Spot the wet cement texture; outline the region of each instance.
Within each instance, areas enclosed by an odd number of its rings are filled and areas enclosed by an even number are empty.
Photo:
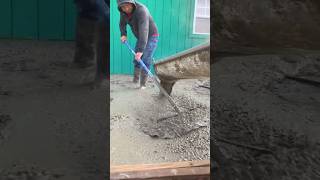
[[[320,52],[314,51],[296,50],[294,54],[285,50],[281,53],[275,54],[231,56],[218,57],[212,67],[213,74],[212,81],[213,90],[211,108],[212,118],[211,125],[213,132],[212,140],[213,158],[217,164],[213,170],[217,179],[237,179],[241,180],[258,179],[320,179],[320,88]]]
[[[111,164],[130,164],[153,163],[168,162],[190,160],[200,160],[209,159],[210,155],[209,148],[210,129],[209,116],[209,100],[210,94],[208,89],[199,86],[204,84],[209,85],[207,80],[180,80],[174,87],[172,97],[183,113],[183,117],[178,116],[166,98],[159,98],[159,91],[155,85],[149,80],[147,84],[148,88],[144,90],[137,89],[131,81],[132,76],[119,75],[111,76],[110,86],[111,92],[111,123],[111,153],[110,151]]]
[[[163,107],[165,109],[159,108],[159,112],[155,112],[153,117],[141,124],[141,128],[143,132],[153,137],[157,137],[167,139],[177,138],[186,135],[192,131],[196,130],[199,128],[204,128],[208,126],[209,120],[209,111],[208,107],[193,101],[192,98],[184,96],[177,96],[173,98],[175,102],[180,109],[182,115],[180,115],[173,111],[171,105]]]
[[[5,140],[8,135],[8,133],[6,132],[8,129],[8,127],[12,121],[11,117],[9,115],[5,114],[0,114],[0,144],[1,142],[1,141]]]
[[[262,1],[256,0],[235,0],[231,1],[219,0],[212,1],[212,9],[214,21],[211,21],[213,29],[215,33],[215,43],[218,48],[224,47],[228,49],[241,46],[267,48],[298,48],[319,50],[320,46],[320,34],[318,33],[320,30],[320,2],[317,0],[266,0]]]
[[[108,149],[107,122],[107,112],[109,108],[106,105],[108,81],[99,88],[93,88],[79,84],[79,78],[83,72],[78,69],[69,66],[73,59],[74,49],[74,42],[18,41],[0,40],[0,180],[20,180],[24,179],[37,180],[78,180],[103,179],[106,175],[108,161],[107,156]]]

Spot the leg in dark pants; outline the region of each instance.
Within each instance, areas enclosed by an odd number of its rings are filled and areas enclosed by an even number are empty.
[[[153,63],[152,60],[154,54],[157,47],[158,41],[158,37],[154,36],[155,37],[150,37],[148,41],[145,49],[143,53],[143,55],[141,59],[144,63],[148,69],[150,69],[150,65]],[[146,71],[143,69],[140,68],[142,68],[139,63],[135,59],[134,62],[135,71],[137,69],[141,69],[140,77],[140,86],[145,88],[148,75],[147,71]]]
[[[97,73],[96,80],[102,80],[108,78],[109,74],[109,58],[108,54],[109,50],[109,37],[108,37],[110,30],[109,31],[110,24],[109,26],[110,21],[109,16],[109,7],[105,2],[104,0],[98,0],[99,4],[100,4],[99,8],[100,10],[99,11],[101,15],[101,19],[98,24],[98,29],[97,50]]]
[[[78,12],[77,20],[76,41],[76,47],[74,59],[74,63],[79,67],[84,69],[83,73],[82,82],[97,80],[102,80],[106,78],[109,74],[109,63],[108,56],[109,44],[108,40],[109,28],[109,8],[105,0],[75,0]]]
[[[96,26],[96,22],[98,18],[96,12],[96,7],[95,0],[75,0],[75,2],[77,10],[76,31],[75,48],[74,63],[80,67],[83,68],[94,66],[95,62],[94,63],[95,53],[95,44],[94,42],[95,38]]]
[[[108,54],[109,48],[109,38],[106,36],[109,34],[107,28],[108,30],[106,23],[99,23],[98,27],[97,54],[97,71],[96,80],[102,80],[108,78],[109,74],[109,58]]]

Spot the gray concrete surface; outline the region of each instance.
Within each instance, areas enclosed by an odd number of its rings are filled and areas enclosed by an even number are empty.
[[[110,152],[111,164],[132,164],[151,163],[209,159],[210,158],[209,145],[209,140],[210,136],[209,131],[209,90],[198,86],[209,81],[189,80],[178,81],[174,88],[172,96],[179,106],[184,112],[190,113],[187,119],[174,117],[158,121],[159,119],[176,113],[165,98],[161,99],[158,98],[159,89],[149,81],[148,88],[144,90],[137,89],[131,81],[131,76],[115,75],[111,77],[110,85],[111,93],[111,131],[110,135],[111,139],[111,150]],[[188,108],[195,108],[193,111],[189,112]]]
[[[77,83],[82,71],[68,68],[68,64],[72,62],[73,54],[73,42],[20,41],[0,40],[0,179],[10,179],[14,180],[31,179],[47,180],[56,179],[62,180],[103,179],[107,168],[108,139],[107,134],[107,114],[108,108],[106,104],[107,93],[106,89],[108,82],[100,88],[94,90],[86,86],[81,86]]]

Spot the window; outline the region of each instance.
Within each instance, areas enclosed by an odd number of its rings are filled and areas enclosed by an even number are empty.
[[[195,34],[210,34],[210,0],[195,0],[195,10],[194,15],[193,32]]]

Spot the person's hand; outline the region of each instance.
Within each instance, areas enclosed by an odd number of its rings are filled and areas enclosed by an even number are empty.
[[[127,36],[121,36],[121,42],[123,43],[127,40]]]
[[[135,58],[137,61],[141,60],[141,58],[143,54],[142,52],[137,52],[135,56]]]

